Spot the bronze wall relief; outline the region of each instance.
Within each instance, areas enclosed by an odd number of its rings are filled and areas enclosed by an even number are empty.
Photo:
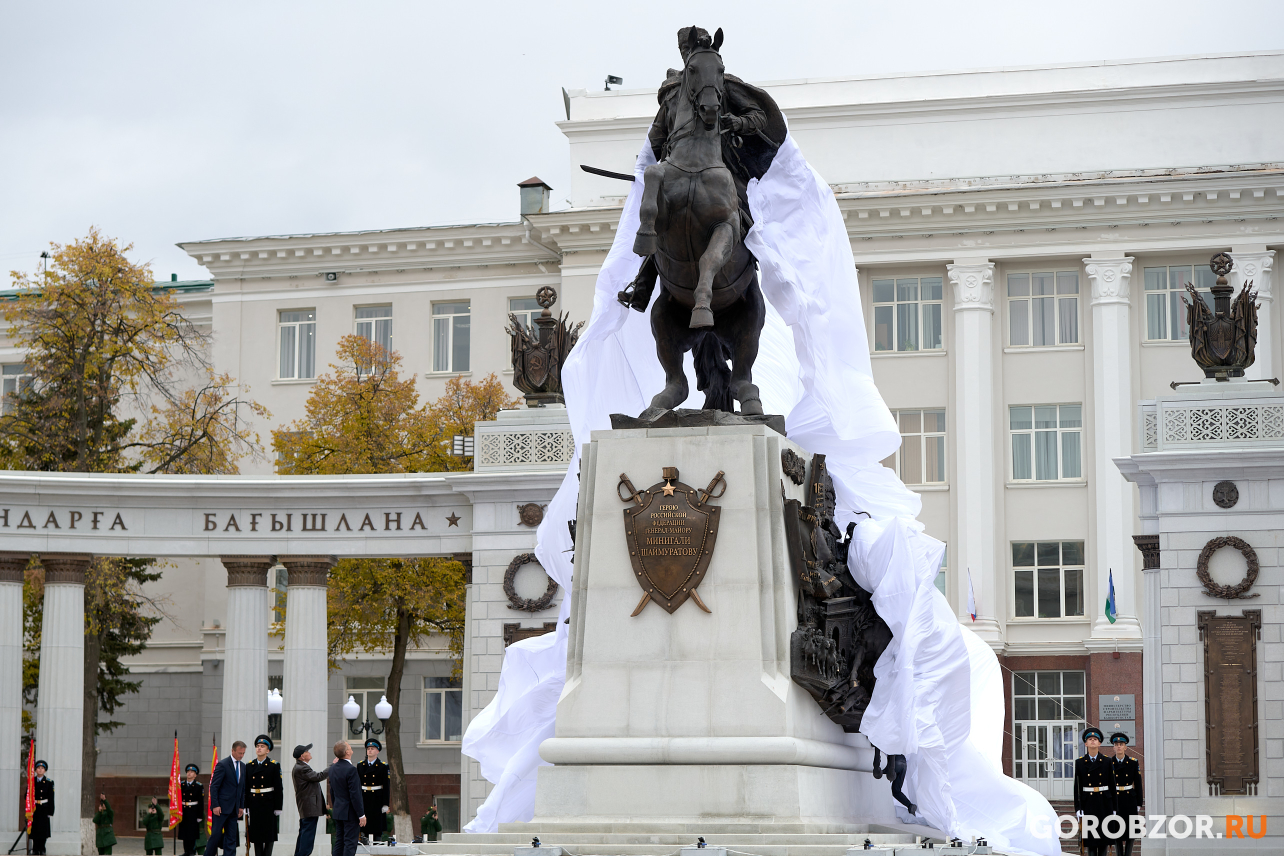
[[[1203,644],[1207,783],[1218,786],[1223,795],[1248,795],[1250,785],[1259,782],[1256,642],[1260,637],[1262,610],[1242,610],[1241,616],[1219,616],[1210,610],[1198,612],[1198,628]]]

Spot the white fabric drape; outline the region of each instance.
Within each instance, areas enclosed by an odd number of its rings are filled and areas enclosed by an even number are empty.
[[[1056,837],[1037,838],[1030,829],[1054,830],[1054,815],[1047,801],[1027,786],[1003,776],[997,762],[1002,750],[1003,694],[995,653],[960,624],[934,583],[945,545],[922,532],[919,497],[879,462],[899,447],[899,432],[874,383],[854,261],[843,219],[827,183],[809,166],[791,137],[787,137],[764,178],[749,185],[749,203],[756,222],[745,241],[758,260],[768,315],[754,372],[766,412],[786,413],[789,437],[811,453],[825,453],[838,498],[839,522],[858,521],[848,560],[855,581],[873,593],[875,606],[894,632],[893,642],[874,667],[878,682],[861,730],[884,752],[907,755],[906,794],[920,807],[918,821],[965,840],[981,835],[1012,852],[1058,853]],[[577,515],[579,452],[592,430],[609,428],[610,413],[640,413],[664,384],[647,316],[621,307],[615,296],[636,274],[642,260],[632,253],[644,168],[655,160],[648,143],[643,145],[611,250],[598,277],[591,322],[563,369],[569,417],[577,446],[574,460],[538,531],[537,555],[547,572],[569,593],[571,576],[567,522]],[[568,596],[564,597],[557,632],[508,647],[495,700],[470,723],[462,747],[496,786],[467,831],[493,831],[499,823],[532,818],[539,742],[553,735],[556,701],[565,679]]]

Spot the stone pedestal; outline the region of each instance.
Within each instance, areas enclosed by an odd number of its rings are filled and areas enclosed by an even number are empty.
[[[240,740],[251,746],[255,737],[267,729],[268,662],[267,647],[269,612],[269,594],[265,579],[273,561],[267,556],[222,556],[221,560],[228,572],[228,588],[222,716],[218,743],[221,757],[228,755],[233,742]],[[247,753],[252,757],[252,747]]]
[[[282,737],[278,759],[282,766],[284,789],[284,804],[280,821],[279,841],[287,842],[298,838],[299,818],[291,772],[295,763],[292,754],[295,745],[313,744],[311,767],[323,770],[330,756],[327,726],[327,575],[337,560],[332,556],[282,556],[279,561],[287,568],[288,580],[284,640]],[[329,851],[330,841],[324,823],[319,823],[314,851],[323,854]]]
[[[84,579],[91,557],[83,554],[45,554],[40,557],[46,574],[42,621],[38,691],[36,750],[38,758],[47,762],[60,799],[51,823],[51,836],[45,849],[49,856],[79,856],[81,849],[80,801],[83,739],[84,649]]]
[[[21,755],[17,749],[21,741],[22,633],[22,587],[23,573],[30,560],[30,554],[3,552],[0,556],[0,746],[11,747],[11,751],[0,753],[0,840],[12,843],[19,830]]]
[[[786,553],[783,499],[803,499],[803,489],[782,472],[781,451],[805,452],[764,425],[599,431],[582,459],[575,576],[566,687],[558,706],[556,736],[542,743],[541,755],[556,766],[539,769],[534,824],[545,831],[560,824],[622,824],[630,828],[690,823],[709,829],[728,824],[784,825],[797,832],[846,832],[895,819],[886,785],[870,777],[872,750],[864,736],[843,733],[790,678],[789,637],[797,622],[795,586]],[[710,501],[721,508],[719,532],[699,594],[710,614],[690,599],[670,614],[653,602],[631,617],[643,593],[630,560],[623,513],[628,506],[615,492],[623,472],[640,491],[662,480],[662,467],[677,467],[680,481],[700,490],[721,470],[725,472],[726,494]]]

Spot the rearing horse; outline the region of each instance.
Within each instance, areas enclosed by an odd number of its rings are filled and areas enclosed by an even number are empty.
[[[649,411],[672,409],[686,400],[689,390],[682,363],[685,352],[693,351],[699,389],[706,392],[704,408],[734,412],[733,399],[740,401],[742,414],[763,414],[758,388],[751,381],[766,309],[758,283],[755,260],[744,244],[736,183],[723,158],[721,123],[726,85],[723,62],[718,52],[724,37],[720,28],[710,42],[699,37],[693,26],[687,40],[687,59],[681,74],[673,126],[664,159],[646,168],[635,253],[649,258],[640,277],[654,269],[663,287],[651,310],[651,325],[667,385],[652,400]]]

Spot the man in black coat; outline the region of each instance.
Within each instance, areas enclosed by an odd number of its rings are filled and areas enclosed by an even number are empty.
[[[1081,824],[1081,836],[1084,840],[1089,856],[1105,856],[1111,839],[1102,832],[1102,823],[1115,812],[1116,797],[1113,761],[1098,752],[1104,736],[1098,728],[1090,727],[1083,732],[1083,740],[1088,751],[1075,761],[1073,787],[1075,808]]]
[[[246,765],[247,789],[245,805],[249,815],[246,834],[247,844],[253,844],[255,856],[271,856],[278,832],[278,819],[283,807],[283,779],[280,764],[269,756],[275,744],[267,734],[261,734],[255,738],[254,748],[256,753],[255,760]]]
[[[246,776],[242,761],[246,748],[244,742],[238,740],[232,744],[231,754],[216,765],[211,777],[209,797],[211,802],[212,826],[204,856],[214,856],[221,847],[224,856],[234,856],[239,840],[237,821],[243,816],[245,804]]]
[[[182,819],[179,825],[179,836],[184,844],[184,856],[194,856],[196,842],[199,836],[200,827],[205,821],[205,797],[203,784],[197,778],[199,767],[195,764],[188,764],[185,769],[185,780],[181,783],[182,805]]]
[[[380,741],[372,737],[365,741],[366,760],[356,765],[361,780],[364,812],[368,820],[365,831],[374,840],[380,840],[386,833],[386,815],[389,810],[390,784],[389,767],[378,758],[382,747]]]
[[[1145,816],[1141,807],[1143,800],[1143,785],[1138,761],[1126,755],[1129,737],[1120,731],[1111,735],[1110,741],[1114,750],[1113,764],[1116,793],[1116,814],[1122,818],[1125,824],[1125,835],[1115,841],[1116,856],[1131,856],[1134,839],[1130,831],[1133,816]]]
[[[46,853],[46,843],[51,834],[49,818],[54,814],[55,804],[54,782],[46,776],[48,767],[45,761],[39,760],[34,764],[35,776],[33,787],[35,804],[29,836],[32,847],[32,854],[39,856]]]
[[[360,829],[366,825],[368,819],[364,814],[360,777],[351,761],[352,749],[348,742],[340,740],[334,747],[335,760],[328,772],[328,787],[335,830],[332,842],[332,856],[355,856]]]

